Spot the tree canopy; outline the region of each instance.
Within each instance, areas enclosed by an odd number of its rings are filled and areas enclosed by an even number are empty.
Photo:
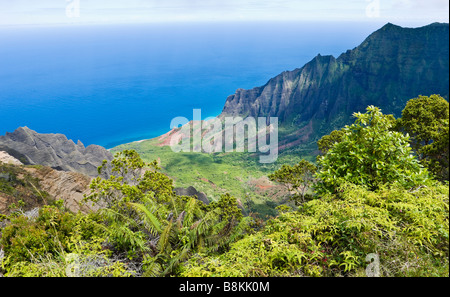
[[[442,97],[438,95],[432,95],[430,96],[420,96],[408,101],[402,113],[402,117],[397,120],[396,128],[400,131],[409,134],[412,147],[421,163],[429,168],[429,169],[438,179],[445,180],[449,180],[449,103]]]
[[[299,163],[293,166],[284,165],[278,170],[268,176],[271,181],[275,181],[284,185],[288,191],[290,196],[290,200],[294,201],[297,206],[304,203],[309,190],[313,184],[314,180],[314,176],[316,172],[316,166],[313,164],[303,159]]]

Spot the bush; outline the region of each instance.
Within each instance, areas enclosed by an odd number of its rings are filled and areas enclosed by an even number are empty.
[[[440,180],[449,180],[449,103],[442,97],[438,95],[433,95],[429,96],[422,96],[409,100],[406,106],[402,112],[402,117],[397,120],[396,127],[399,130],[409,134],[411,137],[411,144],[419,160]]]
[[[369,106],[365,114],[357,113],[353,115],[357,118],[355,123],[342,129],[344,133],[341,141],[332,146],[324,156],[318,159],[318,165],[319,169],[316,177],[320,180],[316,187],[318,193],[333,193],[343,184],[347,182],[367,187],[372,190],[378,189],[384,185],[396,182],[407,188],[409,188],[426,183],[428,179],[427,170],[422,167],[412,153],[409,144],[409,138],[401,133],[391,130],[395,122],[394,116],[388,115],[383,115],[377,107]]]
[[[75,215],[64,211],[54,206],[46,206],[39,210],[39,216],[35,219],[31,219],[23,215],[15,216],[10,217],[10,222],[6,227],[2,229],[2,235],[0,239],[0,244],[5,254],[5,258],[2,263],[3,269],[15,271],[14,274],[18,273],[31,274],[38,272],[43,263],[56,263],[63,260],[65,254],[74,252],[88,254],[102,253],[102,248],[101,243],[105,241],[103,229],[99,224],[100,220],[99,216],[95,214],[85,215],[81,214]],[[49,269],[55,265],[45,266]],[[33,264],[33,267],[26,265]],[[49,271],[50,275],[53,273]]]
[[[314,276],[365,275],[365,257],[372,253],[379,255],[381,263],[381,272],[383,276],[448,276],[448,217],[449,213],[448,194],[448,187],[438,184],[409,191],[397,184],[374,191],[370,191],[360,186],[345,183],[339,190],[339,195],[326,195],[320,199],[307,202],[296,212],[285,212],[275,219],[269,221],[263,230],[247,237],[232,245],[229,252],[215,257],[195,257],[190,260],[182,274],[184,276]]]

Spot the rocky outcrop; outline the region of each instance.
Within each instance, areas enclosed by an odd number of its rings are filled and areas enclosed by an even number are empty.
[[[0,151],[0,163],[10,164],[17,165],[23,165],[22,162],[21,162],[7,153],[3,151]]]
[[[26,165],[44,165],[58,170],[78,172],[92,177],[97,176],[97,168],[101,165],[103,160],[111,161],[113,157],[111,153],[101,146],[93,145],[86,147],[79,140],[76,145],[72,140],[68,140],[66,136],[62,134],[40,134],[26,127],[21,127],[12,132],[0,137],[0,150],[5,152],[19,160]]]
[[[248,90],[238,89],[235,94],[228,97],[220,117],[231,116],[278,117],[280,126],[288,131],[280,141],[281,148],[294,144],[316,140],[320,137],[351,122],[353,112],[365,112],[366,106],[373,105],[380,107],[384,113],[391,113],[399,117],[407,101],[420,95],[439,94],[448,100],[449,92],[449,24],[436,23],[420,28],[403,28],[389,23],[372,34],[360,45],[336,58],[332,56],[318,56],[301,68],[285,72],[271,79],[263,86]]]
[[[84,213],[91,211],[99,210],[98,206],[91,203],[81,203],[85,195],[90,195],[90,183],[93,178],[77,172],[59,171],[46,166],[24,166],[14,158],[5,152],[0,152],[0,183],[5,187],[0,187],[0,214],[8,214],[10,211],[9,206],[13,203],[17,204],[18,200],[22,200],[25,204],[23,211],[28,211],[33,209],[37,209],[55,200],[63,200],[65,208],[75,213],[80,211]]]
[[[24,169],[39,180],[39,184],[41,189],[49,194],[54,200],[63,200],[65,208],[75,213],[80,211],[86,213],[86,212],[98,210],[98,206],[88,203],[81,203],[85,195],[89,195],[90,191],[89,186],[92,178],[77,172],[71,172],[59,171],[46,167],[41,168],[26,168]]]
[[[200,192],[193,187],[191,186],[187,188],[175,188],[174,190],[177,195],[182,196],[193,196],[197,197],[197,199],[205,203],[205,204],[209,204],[210,202],[207,197],[203,192]]]

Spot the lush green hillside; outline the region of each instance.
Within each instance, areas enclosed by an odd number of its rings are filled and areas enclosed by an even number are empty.
[[[299,162],[302,158],[302,154],[292,154],[292,151],[282,153],[279,157],[277,162],[272,164],[260,164],[258,157],[248,153],[217,153],[213,154],[197,153],[174,153],[169,146],[159,146],[159,141],[155,139],[145,141],[125,144],[110,150],[114,153],[129,149],[136,150],[146,162],[158,160],[162,171],[173,179],[176,187],[186,187],[193,186],[198,190],[205,193],[212,202],[218,200],[221,194],[229,193],[237,197],[240,204],[246,213],[253,212],[259,213],[261,217],[272,216],[276,214],[274,208],[285,199],[285,193],[278,193],[284,189],[264,178],[283,164],[288,164],[292,165]],[[305,155],[303,158],[314,159],[314,157]]]

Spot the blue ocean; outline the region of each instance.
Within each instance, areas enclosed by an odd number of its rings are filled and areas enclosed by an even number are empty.
[[[188,23],[125,25],[6,27],[0,28],[0,135],[13,131],[20,126],[26,126],[40,133],[62,133],[74,141],[81,140],[85,145],[96,144],[110,148],[120,144],[138,140],[152,138],[167,132],[172,118],[182,116],[192,120],[192,109],[201,109],[203,118],[220,114],[227,97],[240,88],[247,89],[263,85],[271,78],[284,71],[301,67],[318,54],[338,56],[342,53],[357,46],[370,34],[383,24],[315,23],[289,22],[265,23],[243,23]]]

